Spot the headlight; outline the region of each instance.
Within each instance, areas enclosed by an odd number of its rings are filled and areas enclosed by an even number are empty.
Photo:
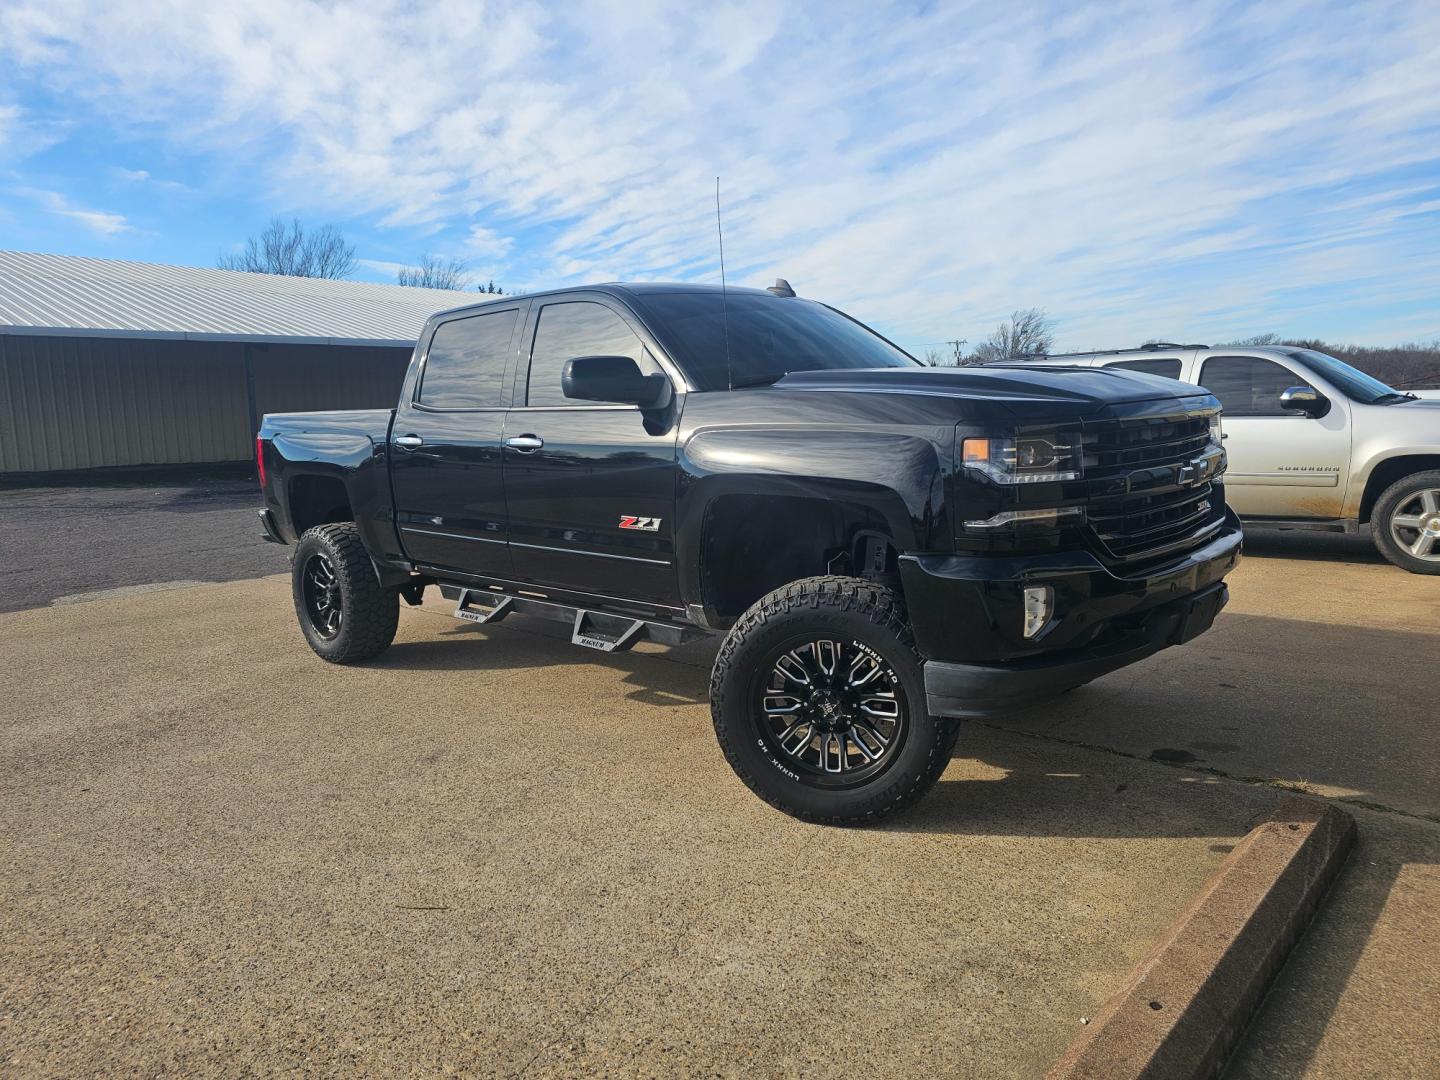
[[[1210,444],[1215,447],[1220,447],[1224,438],[1221,414],[1217,412],[1209,417],[1209,432]]]
[[[1053,482],[1078,479],[1081,475],[1081,454],[1079,434],[1070,435],[1054,432],[1047,435],[1028,434],[1009,437],[965,438],[962,444],[962,465],[984,473],[997,483],[1009,484]]]

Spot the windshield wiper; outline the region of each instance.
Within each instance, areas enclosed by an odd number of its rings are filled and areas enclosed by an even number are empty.
[[[1406,392],[1405,393],[1392,391],[1375,399],[1373,403],[1396,403],[1411,400],[1419,400],[1418,395]]]

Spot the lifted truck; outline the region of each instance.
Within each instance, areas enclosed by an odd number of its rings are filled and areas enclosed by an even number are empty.
[[[724,635],[711,678],[712,719],[723,751],[740,779],[771,805],[805,820],[845,825],[869,821],[911,803],[934,784],[952,753],[958,722],[1044,699],[1203,633],[1227,599],[1224,577],[1238,562],[1242,531],[1225,504],[1218,401],[1202,389],[1139,373],[1057,368],[930,369],[852,318],[778,285],[769,291],[681,285],[605,285],[487,302],[433,316],[422,331],[395,410],[266,415],[256,443],[268,538],[293,545],[293,604],[310,647],[333,664],[370,660],[393,641],[401,598],[414,605],[435,584],[463,619],[491,623],[517,611],[566,621],[576,644],[611,652],[645,639],[675,644],[699,634]]]

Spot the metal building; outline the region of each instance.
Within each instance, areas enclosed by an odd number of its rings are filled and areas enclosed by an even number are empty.
[[[0,251],[0,474],[159,464],[249,461],[259,417],[267,412],[338,408],[392,408],[416,337],[430,313],[477,299],[470,293],[73,257]]]

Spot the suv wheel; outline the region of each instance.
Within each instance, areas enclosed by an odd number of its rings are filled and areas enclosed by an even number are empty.
[[[800,580],[768,594],[747,611],[728,633],[718,654],[711,681],[712,716],[721,748],[738,777],[767,803],[802,820],[835,825],[853,825],[874,821],[913,802],[934,785],[948,761],[958,732],[955,722],[928,715],[919,657],[896,595],[887,588],[856,578],[827,576]]]
[[[330,663],[347,664],[369,659],[384,651],[392,642],[398,626],[399,599],[397,590],[382,588],[354,523],[334,523],[313,527],[300,538],[292,563],[292,593],[299,622],[309,645],[319,656]]]
[[[1413,573],[1440,574],[1440,471],[1426,471],[1405,477],[1388,487],[1379,498],[1372,514],[1372,527],[1377,547],[1389,561]]]

